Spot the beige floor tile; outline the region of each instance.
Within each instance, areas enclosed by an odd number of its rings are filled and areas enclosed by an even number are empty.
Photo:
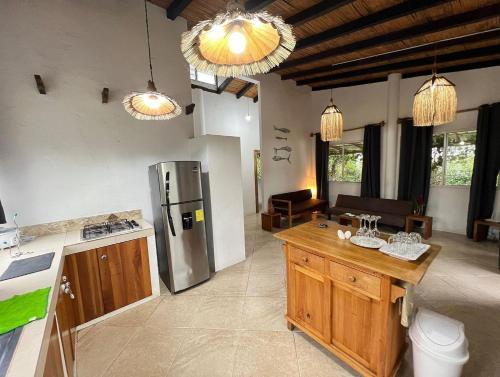
[[[179,295],[175,296],[165,296],[165,298],[158,306],[145,324],[151,327],[156,327],[161,329],[175,327],[189,327],[192,323],[195,314],[198,310],[204,298],[203,296],[186,296]]]
[[[214,296],[245,296],[249,275],[249,271],[233,271],[223,270],[215,275],[211,283],[211,287],[208,294]]]
[[[271,274],[264,274],[250,273],[246,295],[249,296],[272,297],[286,297],[285,290],[285,284],[284,280],[283,275]]]
[[[250,255],[244,261],[224,269],[224,271],[230,272],[234,272],[241,271],[245,272],[250,270],[250,268],[252,260],[252,256]]]
[[[275,274],[279,274],[283,275],[285,262],[283,257],[277,253],[267,253],[259,252],[255,253],[253,257],[250,271],[253,273]]]
[[[77,364],[78,372],[78,377],[97,377],[102,376],[115,359],[121,352],[138,329],[137,327],[130,327],[126,328],[122,327],[104,326],[99,324],[92,327],[78,343],[78,352],[77,350],[78,360]]]
[[[102,325],[107,326],[115,326],[134,327],[143,325],[149,318],[156,308],[160,303],[163,299],[163,297],[158,297],[132,308],[131,308],[124,312],[110,318],[102,322]]]
[[[358,375],[354,370],[337,358],[330,352],[309,337],[303,333],[293,332],[294,336],[300,374],[301,377],[328,377],[332,376],[341,377],[349,377]]]
[[[232,376],[232,372],[238,337],[238,332],[229,330],[201,330],[197,329],[192,331],[186,339],[181,349],[177,355],[167,377],[228,377]]]
[[[240,329],[242,326],[243,313],[244,297],[205,296],[203,300],[202,305],[197,309],[191,326],[195,328],[212,329]]]
[[[243,331],[240,335],[236,356],[233,376],[236,377],[298,377],[299,373],[292,333],[288,332],[254,331]]]
[[[191,329],[166,329],[160,330],[155,327],[140,327],[124,349],[105,374],[106,377],[141,377],[145,376],[152,377],[165,377],[173,362],[175,357],[187,335],[190,333]]]
[[[258,297],[246,297],[243,312],[243,328],[247,330],[258,330],[281,331],[288,331],[285,318],[286,310],[286,298]]]

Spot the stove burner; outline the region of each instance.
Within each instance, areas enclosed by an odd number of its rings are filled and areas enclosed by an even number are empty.
[[[81,240],[87,240],[94,239],[104,237],[110,234],[123,232],[130,231],[140,226],[135,220],[130,221],[126,220],[122,220],[85,225],[81,232]]]

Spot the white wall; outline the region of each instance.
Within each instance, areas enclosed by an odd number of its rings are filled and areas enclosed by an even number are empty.
[[[263,168],[263,207],[267,210],[267,201],[272,194],[285,192],[315,187],[314,152],[312,141],[309,135],[315,122],[312,118],[312,105],[309,87],[297,87],[292,80],[282,81],[277,74],[257,76],[260,83],[259,94],[259,101],[261,105],[261,145]],[[292,148],[290,165],[287,161],[273,161],[274,152],[273,147],[281,147],[287,145]],[[273,126],[290,129],[290,133],[284,134],[274,130]],[[276,140],[276,136],[288,137],[288,142]]]
[[[193,92],[193,101],[196,105],[194,109],[198,109],[195,113],[199,118],[195,121],[204,123],[199,126],[201,135],[217,135],[239,137],[241,146],[241,171],[243,190],[243,202],[245,215],[255,213],[256,209],[255,202],[254,159],[254,150],[260,150],[259,113],[259,103],[254,103],[252,99],[245,97],[237,99],[234,94],[227,93],[217,94],[207,92],[196,88]],[[251,117],[250,121],[245,120],[248,110]]]
[[[334,101],[343,112],[345,129],[357,127],[386,119],[387,83],[383,82],[346,88],[338,88],[333,91]],[[465,234],[469,193],[469,187],[443,187],[431,186],[428,205],[428,214],[434,217],[434,229]],[[472,108],[484,104],[500,101],[500,80],[494,79],[500,76],[500,66],[482,69],[445,74],[456,85],[458,98],[458,109]],[[404,117],[411,116],[413,100],[413,95],[426,78],[425,76],[401,80],[399,116]],[[477,112],[457,114],[456,121],[447,125],[435,127],[435,132],[455,130],[476,130]],[[330,182],[330,200],[334,204],[338,193],[358,195],[360,191],[360,184]],[[314,113],[320,113],[330,97],[329,91],[312,92]],[[363,141],[363,131],[345,132],[342,142]],[[493,217],[500,218],[500,196],[497,191],[497,198]],[[316,124],[319,130],[319,119]],[[382,171],[385,162],[382,160]]]
[[[130,209],[142,209],[146,219],[152,221],[147,166],[162,160],[189,159],[188,139],[193,133],[193,117],[182,115],[172,121],[137,121],[124,111],[121,100],[128,91],[145,89],[148,77],[148,70],[143,3],[135,0],[113,1],[89,0],[84,2],[47,0],[42,2],[6,0],[0,2],[0,45],[3,52],[0,61],[0,105],[0,197],[9,217],[18,211],[20,226]],[[155,79],[158,89],[166,92],[183,105],[191,103],[191,92],[187,65],[179,50],[180,34],[187,28],[184,20],[168,21],[164,10],[148,3]],[[41,74],[47,89],[47,95],[39,95],[33,77],[34,73]],[[110,103],[101,105],[101,91],[103,87],[110,87]]]
[[[208,187],[211,205],[209,210],[212,214],[209,226],[212,230],[213,258],[215,272],[245,260],[245,242],[244,229],[242,177],[240,154],[240,139],[236,137],[206,135],[191,140],[190,145],[193,157],[201,161],[203,174],[208,175],[208,179],[204,177],[204,194],[207,195],[206,188]]]

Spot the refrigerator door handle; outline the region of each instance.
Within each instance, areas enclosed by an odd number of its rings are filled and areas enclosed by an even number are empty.
[[[171,232],[174,237],[176,236],[176,234],[174,226],[173,219],[171,215],[170,204],[168,198],[167,199],[167,206],[166,204],[167,210],[167,216]]]

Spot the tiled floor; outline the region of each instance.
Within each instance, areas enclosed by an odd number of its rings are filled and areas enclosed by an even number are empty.
[[[283,317],[286,310],[283,258],[279,243],[269,233],[261,231],[256,217],[248,217],[246,224],[246,245],[248,257],[246,261],[218,273],[208,282],[176,296],[167,294],[80,332],[78,336],[77,355],[78,377],[120,376],[163,377],[183,376],[190,377],[244,376],[261,377],[271,376],[336,377],[356,375],[352,370],[302,333],[288,331]],[[418,304],[464,321],[470,345],[471,358],[464,371],[464,377],[500,376],[500,275],[496,267],[499,246],[492,242],[474,243],[461,236],[436,231],[431,241],[442,245],[443,249],[416,292]],[[411,376],[411,354],[409,351],[398,376]]]

